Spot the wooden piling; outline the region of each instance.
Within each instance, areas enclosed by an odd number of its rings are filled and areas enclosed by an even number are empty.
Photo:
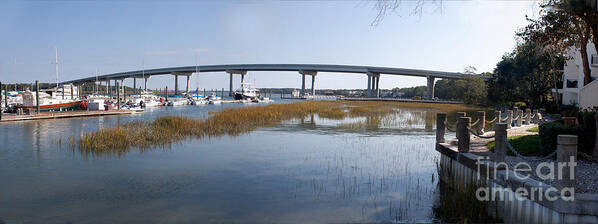
[[[459,116],[457,125],[458,141],[458,151],[461,152],[469,152],[470,146],[470,134],[469,130],[471,121],[471,117],[460,117]]]
[[[459,118],[461,117],[465,117],[466,116],[466,112],[457,112],[456,115],[456,119],[457,123],[459,122]],[[455,134],[456,134],[456,138],[459,139],[459,131],[457,130]]]
[[[116,86],[117,100],[117,109],[120,110],[121,101],[120,96],[120,91],[119,84],[120,83],[116,82]]]
[[[476,127],[477,134],[482,135],[484,134],[485,122],[485,111],[478,111],[477,114],[479,122],[478,123]]]
[[[447,114],[443,112],[439,112],[441,113],[437,113],[437,114],[436,141],[438,143],[444,143],[445,141],[445,137],[444,139],[445,133],[446,126],[445,128],[447,118]]]
[[[511,129],[512,128],[513,116],[513,110],[507,110],[507,118],[506,122],[507,126],[507,129]]]
[[[529,109],[525,109],[525,117],[524,124],[526,125],[530,125],[531,121],[531,109],[527,108]]]
[[[37,79],[35,83],[36,87],[36,107],[37,113],[38,115],[40,114],[40,110],[39,93],[39,82]]]
[[[5,87],[4,96],[4,100],[5,108],[8,108],[8,93],[7,95],[8,89],[8,84],[6,84]],[[0,89],[1,91],[1,86]]]

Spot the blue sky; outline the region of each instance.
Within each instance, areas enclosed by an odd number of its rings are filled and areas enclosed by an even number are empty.
[[[185,1],[122,1],[93,0],[89,1],[2,1],[0,9],[0,78],[3,82],[31,82],[37,79],[43,82],[54,82],[54,47],[58,48],[61,63],[60,81],[92,76],[97,68],[100,74],[141,69],[143,60],[147,69],[153,68],[194,65],[196,61],[200,64],[271,63],[311,63],[384,66],[461,72],[465,66],[475,66],[479,72],[491,71],[502,55],[514,47],[516,30],[526,24],[525,15],[536,16],[538,12],[537,3],[528,1],[444,1],[441,9],[433,3],[426,4],[423,14],[413,15],[414,3],[406,0],[396,13],[386,16],[380,25],[374,27],[370,25],[377,13],[371,1]],[[301,87],[300,74],[289,72],[250,72],[248,78],[258,87]],[[365,88],[367,83],[366,75],[322,73],[317,76],[316,88]],[[201,73],[200,77],[192,77],[192,88],[224,88],[228,86],[228,76],[223,73]],[[406,87],[426,84],[424,78],[382,75],[380,88]],[[151,88],[174,87],[174,78],[170,76],[151,77],[149,84]]]

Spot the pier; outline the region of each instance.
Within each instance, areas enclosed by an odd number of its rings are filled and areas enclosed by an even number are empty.
[[[0,122],[7,122],[24,121],[31,120],[54,119],[65,118],[88,117],[98,116],[121,115],[125,115],[137,113],[130,110],[110,110],[108,111],[72,111],[50,112],[42,112],[38,114],[24,115],[20,115],[8,116],[8,114],[3,114],[2,118],[1,118]]]

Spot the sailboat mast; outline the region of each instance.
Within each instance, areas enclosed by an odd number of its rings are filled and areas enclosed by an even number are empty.
[[[14,73],[16,79],[18,77],[17,74],[17,61],[15,58],[14,63]],[[17,91],[17,80],[15,79],[15,91]]]
[[[96,66],[95,72],[96,80],[95,84],[94,88],[95,86],[95,91],[94,91],[96,95],[98,92],[98,70]]]
[[[58,67],[58,56],[57,49],[55,46],[55,62],[56,78],[56,88],[58,89],[59,84],[58,86],[59,79],[58,78],[59,74]]]

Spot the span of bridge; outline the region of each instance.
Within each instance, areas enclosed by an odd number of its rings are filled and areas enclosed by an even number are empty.
[[[175,75],[175,93],[179,93],[178,86],[178,76],[187,76],[187,86],[186,91],[189,92],[189,77],[195,73],[210,72],[227,72],[230,76],[229,93],[232,93],[233,75],[241,75],[241,82],[243,82],[245,74],[250,71],[296,71],[302,75],[302,84],[301,95],[305,96],[305,76],[308,75],[312,78],[311,86],[312,94],[315,94],[315,78],[318,72],[345,73],[353,73],[364,74],[368,76],[367,92],[368,96],[378,97],[380,93],[379,86],[379,78],[381,74],[423,77],[427,77],[427,97],[433,98],[434,94],[433,91],[435,78],[450,79],[459,79],[471,74],[414,69],[382,67],[345,65],[313,64],[231,64],[227,65],[207,65],[163,68],[133,71],[115,73],[96,76],[63,82],[61,84],[79,84],[100,81],[106,81],[109,87],[111,80],[118,80],[122,81],[128,78],[133,78],[135,87],[137,78],[143,78],[145,83],[144,87],[147,91],[147,79],[152,76],[161,75]]]

